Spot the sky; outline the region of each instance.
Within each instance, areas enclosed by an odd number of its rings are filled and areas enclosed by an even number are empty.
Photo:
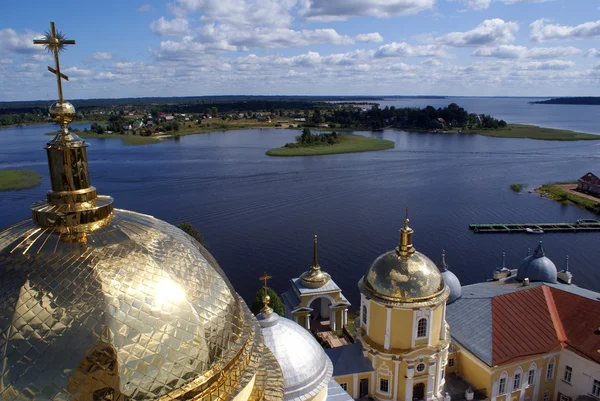
[[[165,96],[244,95],[436,95],[463,96],[600,96],[600,0],[258,0],[84,1],[63,0],[59,3],[35,0],[9,3],[0,16],[0,101],[31,100],[54,100],[57,96],[55,79],[46,66],[53,66],[53,58],[40,46],[31,42],[49,29],[50,21],[54,21],[58,30],[78,42],[61,53],[61,69],[70,79],[63,86],[66,99]]]

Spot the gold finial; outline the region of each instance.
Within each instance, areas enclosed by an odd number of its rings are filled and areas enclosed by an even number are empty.
[[[408,206],[405,209],[405,216],[404,227],[400,231],[400,242],[396,251],[399,257],[408,257],[415,253],[415,250],[412,243],[412,238],[413,230],[409,227]]]
[[[318,288],[324,286],[330,279],[330,275],[322,270],[318,262],[318,253],[317,236],[315,233],[313,241],[313,263],[309,270],[301,274],[300,279],[301,284],[308,288]]]
[[[55,68],[48,67],[49,71],[56,75],[59,100],[49,108],[50,117],[61,126],[60,132],[46,145],[50,173],[51,191],[47,193],[47,201],[36,202],[32,207],[32,218],[37,225],[46,228],[53,228],[55,233],[75,235],[79,241],[85,237],[81,234],[101,227],[109,223],[114,209],[112,198],[98,195],[95,188],[90,184],[88,160],[86,149],[87,144],[75,134],[68,131],[68,125],[75,117],[75,107],[64,100],[62,89],[62,79],[69,80],[60,70],[59,53],[68,45],[74,45],[75,41],[66,39],[64,34],[56,31],[55,24],[50,22],[50,31],[46,32],[43,38],[34,40],[33,43],[43,45],[47,51],[52,52],[54,56]]]
[[[273,312],[273,309],[268,306],[269,302],[270,302],[270,298],[267,292],[268,288],[267,285],[267,281],[273,277],[269,276],[266,271],[265,271],[263,275],[258,279],[264,282],[263,290],[264,288],[263,303],[264,305],[261,311],[261,312],[265,314],[269,314]]]
[[[319,268],[318,261],[318,257],[317,240],[317,236],[315,233],[314,237],[314,241],[313,260],[313,268],[317,269]]]

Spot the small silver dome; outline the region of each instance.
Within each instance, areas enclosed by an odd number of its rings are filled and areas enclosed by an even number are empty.
[[[462,288],[459,280],[453,272],[448,269],[448,265],[446,259],[446,254],[443,250],[442,257],[438,263],[438,269],[440,270],[444,283],[448,286],[450,290],[450,294],[448,299],[447,304],[451,303],[462,296]]]
[[[517,280],[522,281],[527,277],[532,282],[540,282],[557,283],[557,269],[554,263],[550,259],[546,257],[541,240],[533,254],[525,258],[520,264],[517,275]]]
[[[284,379],[284,401],[299,401],[313,398],[326,387],[332,376],[333,368],[331,361],[322,348],[314,338],[311,333],[298,324],[288,319],[281,317],[276,312],[268,313],[263,312],[257,315],[263,334],[265,344],[275,356],[282,370]]]

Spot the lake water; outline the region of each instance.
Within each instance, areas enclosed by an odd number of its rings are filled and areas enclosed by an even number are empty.
[[[539,237],[525,234],[474,234],[468,228],[469,223],[516,222],[568,222],[583,218],[596,218],[591,213],[525,193],[517,195],[508,188],[512,182],[523,182],[532,186],[549,181],[572,180],[590,171],[598,173],[600,142],[555,142],[462,135],[439,135],[389,131],[363,134],[393,140],[396,149],[377,152],[301,158],[273,158],[265,155],[266,150],[293,140],[297,130],[252,130],[189,136],[149,146],[124,146],[120,140],[88,140],[92,183],[100,193],[114,196],[116,207],[150,214],[174,224],[189,220],[205,237],[210,249],[243,297],[249,301],[260,286],[259,277],[266,269],[273,278],[271,285],[279,292],[286,290],[292,277],[296,277],[310,266],[312,259],[312,234],[319,234],[319,260],[355,306],[359,302],[357,282],[377,255],[396,247],[406,205],[410,208],[415,247],[435,261],[439,259],[442,249],[446,249],[450,266],[464,285],[489,279],[506,251],[508,267],[517,267],[529,248],[535,248]],[[29,204],[42,198],[50,187],[44,145],[49,140],[47,125],[0,130],[0,168],[32,168],[44,176],[42,185],[33,189],[0,193],[0,228],[30,217]],[[599,291],[600,234],[596,233],[547,234],[544,238],[546,253],[562,270],[568,253],[575,284]],[[591,116],[579,126],[594,126]],[[485,110],[490,114],[502,117],[501,110]],[[524,119],[517,122],[537,123]]]

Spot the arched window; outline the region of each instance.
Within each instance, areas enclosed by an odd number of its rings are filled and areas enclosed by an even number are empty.
[[[417,327],[417,338],[420,338],[427,337],[427,323],[428,323],[426,318],[422,318],[418,320]]]
[[[506,372],[503,372],[501,376],[500,377],[498,384],[498,395],[502,395],[506,393],[507,389],[507,376],[508,376]]]
[[[546,378],[547,380],[551,380],[553,378],[555,365],[555,360],[553,357],[548,363],[547,367]]]
[[[529,386],[533,386],[535,383],[535,376],[537,367],[535,363],[534,364],[533,362],[528,371],[527,384]]]
[[[362,321],[364,325],[367,325],[367,308],[366,304],[363,304],[362,309]]]
[[[522,368],[519,366],[515,373],[514,377],[513,378],[513,388],[512,386],[513,391],[520,390],[522,385]]]

